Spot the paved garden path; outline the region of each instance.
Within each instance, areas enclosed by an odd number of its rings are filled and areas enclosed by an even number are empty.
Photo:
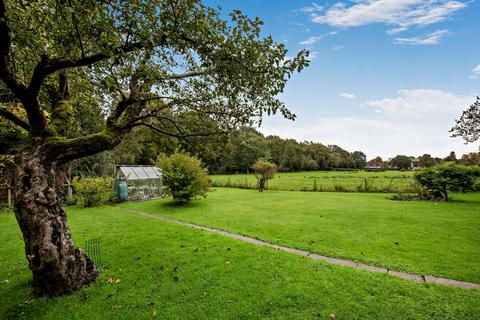
[[[461,281],[424,275],[417,275],[364,264],[349,260],[343,259],[339,259],[317,254],[302,250],[274,244],[242,235],[229,232],[209,227],[193,224],[174,219],[168,218],[161,216],[153,215],[140,211],[118,207],[114,207],[125,211],[147,217],[161,220],[176,224],[193,228],[212,232],[260,246],[274,248],[282,251],[307,257],[312,259],[325,261],[332,264],[375,272],[384,273],[405,279],[421,282],[434,283],[458,287],[470,289],[480,289],[480,284],[472,283]]]

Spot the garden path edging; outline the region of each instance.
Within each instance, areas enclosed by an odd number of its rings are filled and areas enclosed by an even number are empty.
[[[392,270],[385,268],[373,266],[345,259],[334,258],[302,250],[274,244],[269,242],[256,239],[250,237],[213,228],[194,224],[170,218],[150,214],[140,211],[115,206],[115,208],[128,212],[143,216],[197,229],[204,230],[223,235],[227,237],[244,241],[255,245],[273,248],[286,252],[311,258],[314,260],[321,260],[336,265],[375,272],[384,273],[404,279],[427,283],[433,283],[469,289],[480,289],[480,284],[473,283],[450,279],[424,275],[419,275],[398,271]]]

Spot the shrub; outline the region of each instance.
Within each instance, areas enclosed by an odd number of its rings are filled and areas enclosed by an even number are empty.
[[[480,175],[480,167],[476,166],[471,166],[469,167],[451,162],[445,162],[445,163],[429,168],[423,169],[415,174],[415,179],[424,189],[426,194],[430,199],[434,199],[448,201],[449,199],[448,192],[455,191],[467,192],[473,190],[476,180]]]
[[[192,199],[198,196],[206,196],[209,187],[208,178],[206,172],[203,168],[201,162],[198,158],[177,152],[169,156],[160,156],[157,161],[157,165],[162,169],[162,174],[163,182],[173,197],[173,202],[176,204],[186,204]]]
[[[72,182],[77,200],[80,203],[85,207],[92,207],[100,205],[104,201],[108,200],[112,193],[112,179],[108,177],[86,177],[80,178],[75,176]]]
[[[257,160],[253,166],[252,167],[255,172],[255,176],[257,179],[258,184],[257,187],[260,192],[264,192],[263,191],[266,187],[267,181],[273,179],[277,170],[277,166],[274,164],[270,162],[263,160]]]

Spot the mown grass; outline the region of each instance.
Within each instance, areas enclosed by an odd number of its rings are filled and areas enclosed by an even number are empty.
[[[269,189],[274,190],[303,191],[325,191],[348,192],[386,192],[390,193],[399,192],[409,192],[414,190],[413,183],[413,172],[409,171],[387,171],[379,172],[357,171],[308,171],[306,172],[277,173],[274,179],[270,180],[268,184]],[[256,189],[256,177],[252,174],[232,174],[228,175],[210,175],[214,187],[227,187],[249,189]]]
[[[151,213],[247,235],[268,241],[335,257],[346,258],[377,266],[419,274],[430,275],[480,283],[480,193],[462,194],[454,195],[456,201],[447,203],[428,201],[396,201],[388,200],[388,195],[371,193],[315,193],[276,191],[266,191],[262,193],[252,190],[218,188],[209,194],[206,200],[200,200],[187,207],[172,207],[169,199],[141,202],[130,202],[121,205]]]
[[[87,239],[99,236],[102,241],[103,259],[107,264],[97,283],[68,296],[50,299],[32,297],[30,293],[30,274],[27,269],[20,233],[12,214],[0,214],[0,319],[254,319],[331,319],[333,314],[339,319],[480,319],[480,290],[467,290],[431,284],[423,284],[365,271],[339,267],[266,248],[259,247],[206,232],[175,225],[105,207],[96,209],[68,210],[73,235],[79,245]],[[113,283],[108,285],[108,278],[113,278]]]

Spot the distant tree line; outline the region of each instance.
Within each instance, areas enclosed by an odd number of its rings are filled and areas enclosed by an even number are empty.
[[[212,173],[250,173],[256,160],[267,160],[275,164],[279,170],[284,172],[293,171],[331,170],[342,169],[369,169],[376,170],[393,169],[408,170],[416,168],[430,167],[448,161],[456,162],[467,165],[480,165],[480,153],[469,153],[458,159],[453,151],[446,158],[437,158],[427,154],[417,157],[400,155],[384,160],[380,157],[376,157],[367,162],[366,154],[361,151],[350,152],[336,145],[325,145],[321,143],[308,141],[300,142],[293,139],[285,139],[273,135],[265,136],[253,128],[243,127],[228,134],[221,134],[204,137],[191,137],[185,138],[165,137],[144,128],[137,128],[130,134],[113,150],[76,161],[72,171],[73,175],[105,175],[111,172],[114,164],[134,164],[153,165],[160,154],[170,155],[180,150],[200,158],[207,169]]]
[[[433,157],[429,154],[424,154],[418,157],[402,155],[398,155],[391,159],[385,161],[380,157],[378,156],[367,162],[367,168],[378,169],[392,169],[405,170],[421,168],[429,168],[447,162],[453,162],[468,166],[475,165],[480,165],[480,152],[475,152],[464,154],[459,160],[454,152],[452,150],[446,158]]]
[[[445,158],[434,157],[429,154],[424,154],[418,157],[403,155],[398,155],[390,159],[383,159],[378,156],[367,161],[365,153],[361,151],[350,152],[338,146],[306,141],[300,142],[293,139],[284,139],[276,135],[265,136],[253,128],[249,127],[242,127],[227,134],[217,134],[209,136],[196,136],[181,138],[165,136],[142,127],[133,129],[116,148],[96,155],[76,160],[68,170],[71,176],[92,176],[111,175],[115,164],[127,164],[154,165],[158,156],[162,154],[170,155],[180,150],[200,158],[207,169],[212,173],[221,173],[250,172],[254,163],[258,160],[267,160],[275,164],[279,171],[302,171],[348,169],[365,169],[376,170],[393,169],[406,170],[429,167],[445,162],[455,162],[466,165],[480,165],[480,152],[475,152],[463,155],[459,160],[453,151]],[[0,130],[1,134],[0,148],[4,154],[15,149],[15,143],[22,135],[15,131],[14,127],[5,122],[0,120]],[[97,130],[102,129],[102,123],[92,114],[84,112],[79,115],[78,120]],[[4,161],[0,159],[0,167]],[[196,122],[191,121],[193,127]],[[210,130],[215,131],[216,127]]]
[[[327,170],[343,168],[350,169],[361,169],[366,167],[366,156],[362,151],[349,152],[336,145],[325,145],[313,142],[301,142],[291,139],[283,139],[277,136],[265,136],[254,129],[249,127],[243,127],[231,133],[215,135],[204,137],[190,137],[182,139],[173,137],[166,137],[139,127],[130,134],[113,150],[75,161],[73,172],[80,175],[102,175],[110,171],[114,164],[134,164],[153,165],[159,155],[164,154],[168,155],[173,154],[177,149],[200,158],[207,169],[213,173],[220,173],[251,172],[252,167],[257,160],[267,160],[275,164],[280,171]]]

